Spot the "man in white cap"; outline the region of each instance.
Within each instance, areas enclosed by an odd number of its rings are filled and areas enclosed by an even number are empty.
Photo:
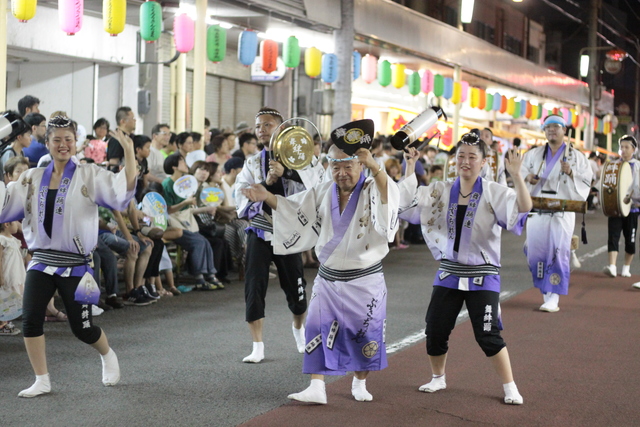
[[[592,177],[592,172],[585,155],[571,146],[570,142],[564,143],[566,123],[562,116],[550,115],[544,119],[542,128],[547,139],[547,144],[532,149],[526,153],[521,169],[531,196],[563,200],[585,201],[589,193]],[[526,226],[527,233],[525,251],[535,287],[540,289],[544,302],[539,309],[546,312],[557,312],[559,308],[559,295],[567,295],[570,277],[570,254],[571,240],[575,224],[575,212],[562,212],[534,209],[528,219]]]

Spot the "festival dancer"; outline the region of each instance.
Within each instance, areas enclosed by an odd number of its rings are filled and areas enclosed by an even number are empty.
[[[262,183],[271,193],[287,196],[309,189],[322,181],[324,169],[318,160],[301,170],[290,170],[277,161],[271,158],[270,140],[272,135],[284,120],[280,112],[264,106],[256,115],[256,131],[259,141],[264,147],[262,151],[247,159],[241,172],[237,178],[235,186],[236,201],[238,217],[250,220],[250,225],[247,229],[247,243],[245,273],[245,289],[246,317],[253,340],[253,349],[251,354],[242,360],[246,363],[260,363],[264,358],[263,328],[265,313],[265,300],[269,277],[269,266],[273,260],[277,268],[281,287],[285,293],[289,308],[293,315],[292,329],[298,352],[303,353],[305,347],[304,320],[307,309],[306,287],[301,254],[275,255],[271,243],[273,232],[271,207],[261,202],[252,202],[241,191],[253,184]]]
[[[365,389],[368,372],[383,369],[387,366],[384,332],[386,321],[386,301],[387,293],[381,262],[388,252],[388,242],[393,240],[397,228],[398,188],[374,159],[369,149],[373,135],[374,127],[372,120],[360,120],[342,126],[331,133],[334,144],[328,152],[329,170],[334,180],[287,198],[274,195],[261,186],[255,185],[244,191],[254,201],[265,201],[273,209],[274,223],[274,253],[292,253],[315,248],[321,265],[313,287],[306,325],[306,343],[302,373],[311,374],[311,385],[302,392],[289,395],[289,399],[320,404],[327,404],[324,375],[345,375],[347,371],[355,371],[352,386],[352,395],[358,401],[371,401],[374,397]],[[364,168],[371,172],[370,177],[365,179]]]
[[[114,174],[93,164],[78,165],[71,159],[76,149],[76,125],[69,117],[56,116],[49,121],[46,136],[46,143],[53,160],[48,167],[31,169],[22,174],[20,180],[7,188],[0,183],[0,200],[3,204],[0,213],[0,223],[23,219],[23,232],[30,251],[34,252],[26,277],[23,304],[23,330],[25,345],[36,379],[33,385],[19,393],[19,397],[34,397],[52,391],[47,364],[43,328],[46,306],[57,290],[62,298],[73,333],[82,341],[92,346],[100,353],[102,360],[102,383],[107,386],[115,385],[120,379],[118,360],[101,328],[93,324],[91,304],[76,302],[76,289],[84,275],[92,275],[91,250],[97,245],[98,229],[98,205],[117,210],[125,210],[134,193],[136,182],[136,160],[131,139],[119,130],[117,136],[124,151],[125,167],[120,173]]]
[[[412,147],[405,156],[407,163],[406,179],[400,183],[400,217],[414,223],[420,223],[425,240],[435,259],[441,262],[435,277],[431,299],[426,316],[426,345],[432,372],[432,380],[418,388],[424,392],[435,392],[446,388],[445,370],[449,337],[464,302],[467,308],[476,340],[486,356],[490,358],[503,384],[505,404],[522,404],[523,400],[514,381],[506,345],[500,333],[502,326],[499,301],[500,295],[500,241],[502,228],[520,235],[531,206],[531,199],[520,173],[522,158],[516,150],[511,150],[505,164],[513,178],[515,190],[480,177],[480,172],[486,161],[488,146],[474,133],[467,133],[458,141],[456,155],[458,178],[453,182],[436,182],[427,187],[418,187],[413,168],[420,153]]]
[[[629,192],[625,197],[624,202],[629,203],[634,200],[629,213],[626,217],[608,217],[608,251],[609,265],[604,268],[603,272],[610,277],[617,277],[617,272],[616,262],[618,253],[620,234],[623,233],[625,241],[625,254],[624,263],[620,275],[623,277],[631,277],[630,267],[636,250],[636,235],[640,206],[637,201],[640,197],[640,163],[634,156],[637,150],[637,141],[633,136],[625,135],[619,139],[619,149],[621,156],[620,161],[629,163],[632,173],[632,180]]]
[[[585,155],[564,141],[566,123],[563,117],[556,115],[550,115],[545,118],[542,126],[548,143],[532,149],[525,154],[521,172],[532,197],[540,197],[553,199],[585,201],[591,189],[592,171]],[[544,302],[539,309],[545,312],[557,312],[559,308],[559,296],[568,294],[570,275],[571,241],[575,224],[575,213],[539,210],[533,210],[526,224],[526,240],[525,251],[535,287],[541,290]]]

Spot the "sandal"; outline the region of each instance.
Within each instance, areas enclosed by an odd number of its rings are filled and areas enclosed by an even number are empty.
[[[21,333],[21,330],[15,327],[15,326],[11,321],[0,328],[0,336],[13,336],[17,335]]]
[[[169,291],[172,295],[177,296],[181,295],[181,292],[176,287],[172,287],[173,288],[169,288],[168,292]]]
[[[172,294],[170,291],[163,289],[158,292],[161,297],[169,296],[173,296],[173,292]]]
[[[67,315],[59,310],[58,310],[56,314],[51,316],[52,315],[49,315],[45,316],[45,322],[63,322],[67,321]]]

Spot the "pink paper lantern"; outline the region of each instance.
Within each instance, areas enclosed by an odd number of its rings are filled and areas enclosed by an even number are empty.
[[[362,59],[361,68],[361,72],[362,78],[365,83],[369,84],[376,81],[377,75],[377,65],[378,59],[372,55],[366,54]]]
[[[177,52],[186,53],[194,49],[195,35],[195,22],[186,14],[179,14],[174,19],[174,39]]]
[[[427,94],[433,91],[434,83],[434,76],[432,72],[428,70],[424,70],[421,77],[421,91],[426,94]]]
[[[61,30],[69,35],[73,35],[81,30],[83,19],[84,0],[59,0],[58,3],[59,23]]]
[[[461,86],[461,102],[465,102],[468,98],[469,88],[469,83],[465,81],[462,81],[460,82]]]

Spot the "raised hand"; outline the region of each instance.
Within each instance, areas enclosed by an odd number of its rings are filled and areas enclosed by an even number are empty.
[[[523,162],[523,157],[520,153],[516,148],[510,149],[505,157],[505,165],[507,170],[511,176],[520,176],[521,167]]]

